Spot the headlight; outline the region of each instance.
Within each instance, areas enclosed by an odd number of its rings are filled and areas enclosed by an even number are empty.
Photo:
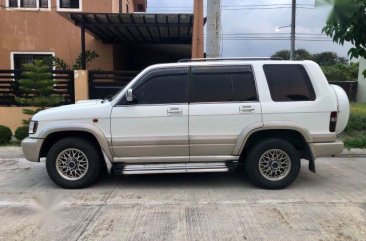
[[[38,121],[31,121],[29,125],[29,134],[35,134],[37,130],[38,125]]]

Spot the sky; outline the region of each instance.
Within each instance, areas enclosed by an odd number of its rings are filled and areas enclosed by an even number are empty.
[[[270,56],[277,51],[290,48],[290,40],[287,39],[275,40],[279,38],[289,38],[290,28],[282,28],[276,31],[277,27],[291,25],[291,0],[221,0],[222,10],[222,24],[223,40],[221,53],[223,57],[261,57]],[[311,53],[317,53],[325,51],[331,51],[335,52],[340,56],[347,57],[347,52],[351,45],[347,43],[343,46],[334,43],[325,35],[323,35],[321,31],[325,24],[328,15],[331,9],[330,5],[323,5],[314,7],[314,0],[298,0],[296,27],[297,38],[296,45],[296,49],[303,48],[307,49]],[[148,7],[147,11],[151,13],[193,13],[193,0],[148,0]],[[204,9],[204,14],[206,17],[206,9]],[[310,40],[322,40],[320,41],[308,41]]]

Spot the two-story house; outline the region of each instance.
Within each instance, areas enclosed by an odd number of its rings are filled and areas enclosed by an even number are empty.
[[[28,63],[37,58],[44,58],[50,56],[56,56],[64,60],[71,66],[80,54],[81,49],[80,34],[80,28],[63,16],[62,13],[121,13],[125,14],[146,11],[147,4],[147,0],[0,0],[0,69],[20,69],[24,63]],[[88,49],[96,51],[100,57],[89,66],[92,69],[115,70],[114,61],[114,52],[115,46],[111,44],[104,44],[101,40],[96,38],[87,32],[85,42]]]

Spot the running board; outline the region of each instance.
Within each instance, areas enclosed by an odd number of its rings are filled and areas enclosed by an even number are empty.
[[[126,165],[120,164],[114,165],[113,169],[116,175],[120,175],[122,174],[126,175],[145,174],[152,174],[175,173],[190,173],[213,172],[227,172],[233,170],[237,166],[237,161],[231,161],[229,162],[218,162],[196,163],[175,163],[155,164],[157,163],[151,164],[124,164]]]

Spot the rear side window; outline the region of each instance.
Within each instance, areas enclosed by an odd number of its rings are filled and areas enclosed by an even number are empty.
[[[270,91],[271,95],[273,101],[277,102],[296,101],[312,101],[316,99],[313,87],[304,67],[301,65],[285,65],[277,64],[275,65],[264,65],[263,68],[266,76]]]
[[[191,92],[191,102],[219,102],[242,101],[254,101],[258,100],[256,90],[253,74],[250,66],[226,67],[228,66],[222,67],[217,66],[215,67],[197,67],[192,69]]]

